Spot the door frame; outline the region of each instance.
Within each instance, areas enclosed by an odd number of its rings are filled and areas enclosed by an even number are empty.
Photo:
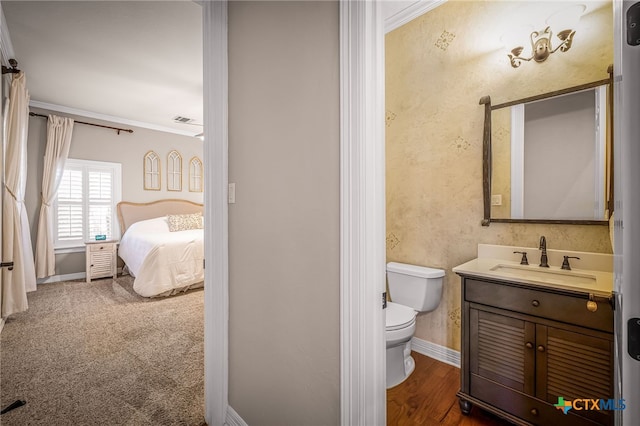
[[[386,423],[386,409],[384,315],[382,304],[385,280],[384,120],[384,31],[380,3],[341,0],[339,4],[340,14],[340,97],[341,101],[340,162],[341,177],[340,190],[340,260],[340,308],[341,423],[345,425],[382,425]],[[228,223],[228,45],[227,0],[213,2],[203,1],[204,132],[206,136],[203,155],[206,164],[204,197],[206,229],[205,240],[205,337],[205,419],[209,425],[240,425],[245,424],[228,403],[228,320],[229,316]]]
[[[638,143],[640,124],[637,119],[637,115],[640,111],[640,83],[637,77],[640,72],[640,46],[630,47],[626,42],[626,14],[629,7],[639,1],[614,0],[614,133],[616,138],[614,148],[615,217],[614,234],[614,289],[616,293],[615,337],[616,341],[616,398],[624,398],[627,407],[622,411],[616,411],[616,425],[638,424],[640,420],[640,391],[637,386],[640,381],[640,363],[628,354],[628,329],[627,322],[632,318],[640,318],[640,286],[637,281],[640,274],[640,265],[637,261],[640,251],[640,229],[637,225],[640,212],[640,196],[637,191],[640,180],[640,169],[636,166],[640,160],[640,147]]]
[[[228,321],[229,315],[228,292],[229,281],[228,266],[228,207],[227,203],[228,173],[228,85],[227,0],[202,2],[203,44],[203,86],[204,130],[205,138],[203,146],[204,167],[204,179],[205,257],[204,316],[204,367],[205,421],[210,425],[238,424],[231,419],[234,413],[228,403]]]

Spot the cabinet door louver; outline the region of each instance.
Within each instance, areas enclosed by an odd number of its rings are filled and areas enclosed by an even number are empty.
[[[559,396],[569,399],[584,399],[613,398],[612,381],[612,355],[611,341],[555,328],[538,326],[541,332],[538,337],[546,332],[546,357],[540,357],[540,362],[546,362],[546,369],[538,367],[538,371],[546,372],[545,378],[539,378],[546,381],[546,395],[538,395],[550,402],[555,402]]]
[[[534,325],[524,321],[473,309],[471,309],[471,340],[472,350],[477,356],[471,359],[471,372],[520,391],[531,391],[534,384],[532,379],[528,378],[526,373],[533,364],[534,360],[525,345],[527,341],[532,341],[535,336]]]

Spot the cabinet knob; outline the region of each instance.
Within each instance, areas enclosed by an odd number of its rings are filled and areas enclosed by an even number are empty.
[[[539,352],[543,352],[545,351],[545,347],[541,345],[540,344],[537,348],[537,349]]]
[[[538,410],[535,408],[534,408],[530,410],[530,413],[535,416],[538,416]]]
[[[587,310],[591,312],[596,312],[598,308],[598,306],[594,299],[595,299],[593,294],[590,294],[589,296],[589,300],[586,305]]]
[[[530,342],[526,342],[525,346],[530,349],[534,348],[533,347],[533,344]]]
[[[532,302],[532,306],[537,307],[541,304],[540,303],[538,300],[533,300]]]

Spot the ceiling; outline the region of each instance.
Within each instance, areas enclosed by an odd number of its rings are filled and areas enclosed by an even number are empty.
[[[2,1],[1,3],[19,69],[25,72],[33,106],[121,123],[193,136],[202,133],[203,107],[202,58],[202,18],[201,6],[192,0],[96,1]],[[388,24],[400,25],[442,3],[442,0],[387,0],[382,3],[382,14]],[[194,119],[191,125],[173,122],[176,116]],[[586,2],[589,10],[594,5],[608,4],[608,0]],[[511,6],[519,8],[527,3],[515,2]],[[542,11],[541,2],[530,2]],[[529,16],[529,12],[519,15]]]
[[[19,69],[25,72],[32,105],[49,109],[182,134],[195,135],[202,132],[203,102],[202,65],[202,27],[201,6],[190,0],[177,1],[2,1],[2,7]],[[193,124],[174,123],[176,115],[193,119]]]
[[[202,54],[202,27],[201,6],[192,0],[158,1],[2,1],[1,3],[18,68],[25,72],[32,106],[120,123],[193,136],[202,133],[203,111]],[[421,1],[388,1],[383,4],[383,15],[387,17]],[[194,119],[193,124],[184,124],[173,122],[176,116]]]

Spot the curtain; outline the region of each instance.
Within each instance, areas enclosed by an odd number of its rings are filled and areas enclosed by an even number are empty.
[[[2,267],[2,279],[0,283],[0,315],[3,319],[12,314],[26,310],[28,306],[26,292],[36,290],[36,281],[30,233],[24,200],[27,172],[27,158],[28,110],[29,96],[26,86],[26,78],[23,72],[13,74],[10,92],[8,109],[6,115],[5,136],[5,171],[3,191],[3,226],[2,245],[3,261],[14,261],[13,271]]]
[[[74,122],[72,119],[49,115],[47,127],[47,142],[44,159],[44,166],[42,186],[42,201],[39,218],[36,249],[36,270],[38,279],[55,274],[55,266],[53,212],[51,204],[55,198],[64,170],[64,166],[67,159],[71,141]]]

